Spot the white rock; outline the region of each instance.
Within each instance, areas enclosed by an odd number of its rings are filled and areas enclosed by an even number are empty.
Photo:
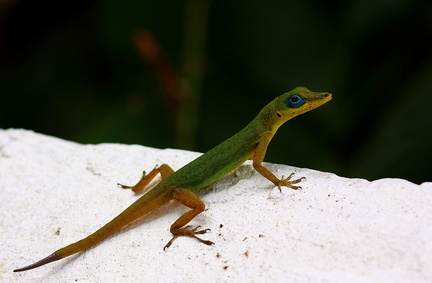
[[[78,240],[93,232],[122,211],[138,197],[131,192],[117,188],[116,183],[134,184],[140,177],[142,170],[151,170],[157,164],[168,163],[176,170],[197,157],[198,153],[169,149],[163,150],[134,145],[109,144],[83,145],[23,130],[0,130],[0,222],[1,250],[0,281],[7,282],[262,282],[432,282],[432,183],[417,185],[401,179],[384,179],[371,182],[366,180],[341,178],[333,174],[275,164],[266,164],[278,177],[292,173],[308,178],[301,183],[303,189],[297,191],[283,188],[282,193],[254,170],[249,161],[199,194],[207,206],[207,210],[194,219],[191,224],[211,228],[212,232],[201,237],[215,242],[215,246],[206,246],[191,238],[178,238],[165,253],[162,248],[171,238],[169,227],[187,208],[175,203],[162,208],[87,251],[26,272],[12,273],[13,269],[35,262],[62,247]]]

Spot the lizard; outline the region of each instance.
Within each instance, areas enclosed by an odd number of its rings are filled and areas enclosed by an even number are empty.
[[[281,190],[281,186],[296,189],[302,188],[296,184],[302,181],[305,177],[292,180],[293,172],[287,177],[278,178],[269,170],[262,165],[269,143],[280,126],[292,118],[316,108],[324,104],[332,99],[332,94],[327,92],[313,92],[303,87],[298,87],[277,97],[263,108],[253,120],[240,131],[220,144],[176,171],[166,164],[155,167],[149,174],[144,173],[138,183],[133,186],[118,184],[122,189],[130,189],[136,193],[142,193],[150,182],[160,173],[161,181],[138,199],[116,217],[92,234],[76,242],[57,250],[50,255],[32,264],[13,270],[19,272],[33,269],[83,251],[97,244],[139,218],[169,202],[175,200],[191,209],[179,217],[169,228],[174,237],[165,245],[164,250],[170,246],[177,237],[184,236],[192,237],[207,245],[214,245],[212,241],[204,240],[197,236],[207,233],[211,229],[203,229],[199,226],[192,228],[188,223],[199,214],[205,210],[205,203],[194,193],[209,185],[234,170],[247,160],[252,159],[253,168]]]

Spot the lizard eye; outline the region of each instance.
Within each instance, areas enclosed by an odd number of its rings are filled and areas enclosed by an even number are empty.
[[[286,100],[286,105],[290,108],[298,108],[305,104],[305,99],[299,95],[294,94],[294,95],[289,96]]]

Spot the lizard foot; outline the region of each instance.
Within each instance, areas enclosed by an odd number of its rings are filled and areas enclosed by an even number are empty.
[[[292,185],[300,182],[306,179],[305,177],[302,177],[298,179],[290,181],[291,177],[295,174],[293,173],[292,173],[286,178],[282,177],[276,185],[281,192],[281,186],[285,186],[295,190],[300,189],[301,189],[301,186]]]
[[[170,247],[174,240],[179,237],[182,236],[187,236],[192,237],[207,245],[214,245],[214,243],[213,242],[208,240],[204,240],[196,236],[198,234],[204,234],[212,230],[208,229],[198,230],[202,226],[196,226],[195,228],[189,229],[192,226],[188,225],[183,228],[179,229],[176,229],[174,232],[172,231],[174,235],[172,239],[164,246],[164,250],[165,252],[166,248]]]
[[[124,185],[120,183],[117,183],[117,185],[123,189],[132,189],[130,190],[134,191],[134,189],[138,186],[139,182],[136,185],[132,186]],[[146,176],[146,171],[143,171],[142,177],[141,180],[145,178],[147,175]]]

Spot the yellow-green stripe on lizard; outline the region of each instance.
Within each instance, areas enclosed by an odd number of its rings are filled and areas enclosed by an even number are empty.
[[[312,92],[303,87],[299,87],[279,96],[264,107],[248,125],[236,134],[175,172],[168,165],[164,164],[154,169],[148,175],[144,174],[140,181],[134,186],[119,185],[123,188],[130,189],[137,193],[142,192],[149,183],[157,174],[161,173],[162,179],[156,186],[141,197],[111,221],[92,234],[77,242],[60,249],[43,259],[28,266],[14,270],[14,272],[29,270],[85,250],[95,245],[118,231],[132,222],[172,200],[176,200],[191,209],[180,217],[171,225],[170,230],[174,236],[166,245],[164,249],[170,246],[175,239],[180,236],[189,236],[195,238],[205,244],[212,245],[211,241],[200,239],[197,235],[206,233],[209,229],[190,228],[187,224],[205,209],[205,205],[194,192],[207,186],[238,167],[245,161],[249,159],[253,159],[253,167],[262,175],[280,189],[284,186],[293,189],[298,189],[297,183],[305,178],[290,180],[292,174],[286,178],[280,179],[262,165],[268,145],[277,130],[283,123],[296,116],[316,108],[331,100],[332,96],[329,92],[320,93]]]

